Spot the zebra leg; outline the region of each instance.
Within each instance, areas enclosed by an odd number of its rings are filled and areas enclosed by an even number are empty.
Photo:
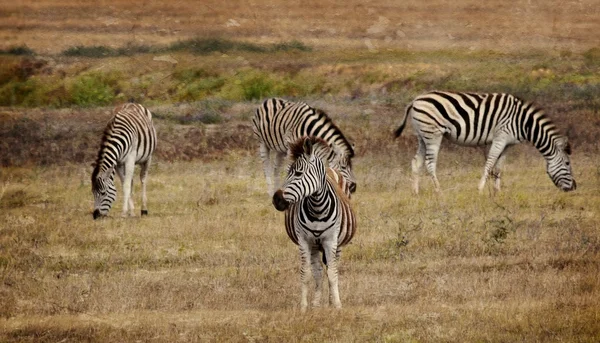
[[[118,164],[115,169],[118,176],[121,182],[122,187],[124,190],[125,180],[125,165],[123,164]],[[124,201],[123,208],[123,213],[125,213],[126,212],[128,208],[129,202],[125,201]]]
[[[141,164],[140,178],[142,191],[142,200],[141,215],[147,215],[148,213],[147,204],[146,183],[148,172],[149,167],[151,162],[151,158],[150,156],[146,162]]]
[[[337,246],[333,244],[324,244],[323,247],[324,252],[327,262],[327,273],[329,285],[329,298],[330,302],[334,307],[338,309],[342,307],[339,294],[338,281],[338,270],[337,265],[338,261],[336,257],[337,253]]]
[[[308,293],[310,277],[310,268],[311,270],[310,261],[310,248],[307,242],[300,240],[299,244],[301,263],[301,268],[300,272],[301,280],[301,311],[306,312],[308,305]]]
[[[504,136],[497,136],[493,141],[489,151],[483,174],[478,187],[479,192],[482,193],[485,186],[485,184],[490,173],[496,164],[499,158],[503,153],[505,149],[507,144],[506,140]]]
[[[492,173],[494,177],[495,181],[494,186],[495,191],[499,192],[501,188],[501,176],[506,154],[503,152],[498,159],[493,169]]]
[[[281,170],[286,154],[280,152],[276,152],[274,162],[273,169],[274,177],[273,175],[275,189],[278,189],[281,185],[281,179],[280,181],[281,174]]]
[[[440,192],[440,187],[439,182],[436,175],[436,167],[438,155],[441,143],[443,136],[435,136],[430,139],[426,144],[426,148],[425,161],[427,170],[431,177],[434,183],[435,189],[438,192]]]
[[[425,144],[422,138],[419,135],[418,140],[418,150],[411,163],[413,178],[413,190],[414,194],[418,194],[419,188],[419,175],[423,166],[424,162],[425,154]]]
[[[267,187],[269,196],[273,195],[275,191],[273,188],[272,175],[272,171],[270,154],[270,150],[263,141],[260,143],[259,152],[260,156],[263,163],[263,168],[266,179]]]
[[[135,157],[131,157],[126,160],[124,167],[123,189],[124,197],[124,203],[122,215],[124,217],[128,215],[128,211],[130,216],[134,215],[133,210],[134,212],[133,202],[131,198],[132,185],[135,163]]]
[[[322,287],[323,275],[322,273],[323,269],[320,257],[320,249],[313,249],[311,252],[311,260],[312,272],[315,283],[315,293],[312,304],[313,307],[319,307],[321,303],[322,293]]]

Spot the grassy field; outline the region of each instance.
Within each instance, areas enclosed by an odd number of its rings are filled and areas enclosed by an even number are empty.
[[[137,342],[141,341],[340,342],[600,342],[600,46],[598,42],[600,7],[597,1],[557,2],[460,0],[450,8],[445,1],[406,1],[396,5],[383,1],[333,3],[311,1],[304,6],[261,0],[249,2],[181,1],[174,3],[112,1],[108,3],[54,0],[39,2],[0,2],[0,208],[0,342]],[[267,95],[299,99],[326,110],[356,146],[355,170],[359,188],[353,198],[359,224],[354,241],[343,250],[340,271],[341,311],[323,307],[300,314],[299,253],[285,234],[283,216],[272,207],[249,121],[255,108]],[[476,190],[485,159],[483,150],[443,144],[437,169],[443,193],[435,193],[430,179],[423,175],[420,196],[411,195],[410,161],[416,151],[416,139],[410,129],[395,141],[392,136],[411,97],[430,89],[510,92],[541,105],[573,144],[572,163],[578,189],[566,194],[557,189],[546,174],[544,160],[532,146],[514,146],[507,155],[502,192],[493,196],[490,183],[482,196]],[[149,176],[147,217],[121,218],[121,194],[107,219],[92,221],[91,169],[111,107],[132,98],[152,109],[160,141]],[[139,210],[139,182],[134,197]]]

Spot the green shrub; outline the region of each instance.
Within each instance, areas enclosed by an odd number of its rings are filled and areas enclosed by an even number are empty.
[[[38,81],[35,79],[28,79],[30,80],[20,81],[15,80],[5,83],[0,89],[0,106],[18,106],[23,104],[25,100],[35,95],[35,93],[38,89]]]
[[[274,44],[270,50],[273,51],[288,51],[292,50],[307,51],[312,51],[312,48],[297,40],[293,40],[293,41]]]
[[[189,83],[182,83],[178,85],[177,90],[176,99],[180,101],[191,101],[204,99],[206,97],[219,91],[225,82],[223,78],[219,77],[205,77]]]
[[[0,50],[0,54],[14,55],[19,56],[32,56],[36,53],[25,45],[21,45],[23,46],[18,46],[9,48],[5,50]]]
[[[261,99],[275,94],[275,81],[269,74],[253,69],[247,69],[239,72],[233,77],[225,82],[219,93],[220,97],[224,99],[239,101]]]
[[[88,47],[82,46],[76,46],[63,51],[62,55],[66,56],[83,57],[99,58],[116,56],[115,50],[111,48],[103,46],[92,46]]]
[[[165,50],[170,51],[186,51],[197,54],[207,54],[213,52],[242,51],[257,52],[264,52],[266,49],[258,45],[250,43],[238,42],[217,38],[212,38],[206,39],[196,38],[183,41],[180,41],[172,44]]]
[[[600,47],[594,47],[584,52],[583,55],[586,65],[591,66],[600,66]]]
[[[111,104],[115,98],[117,86],[118,75],[114,74],[104,74],[96,72],[78,76],[72,83],[70,89],[71,103],[82,107],[103,106]]]

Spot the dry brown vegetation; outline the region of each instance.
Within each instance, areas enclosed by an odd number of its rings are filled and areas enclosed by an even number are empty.
[[[596,0],[578,1],[491,1],[463,0],[450,4],[443,0],[394,2],[379,0],[366,2],[357,0],[340,2],[322,1],[306,1],[295,3],[267,0],[235,1],[178,1],[174,3],[117,1],[99,2],[78,0],[64,1],[19,2],[2,0],[1,38],[5,46],[25,44],[44,53],[56,53],[76,45],[96,45],[121,46],[127,43],[142,44],[164,44],[197,36],[208,37],[220,36],[245,38],[254,41],[275,41],[297,39],[323,47],[341,47],[390,46],[419,49],[462,48],[504,50],[520,50],[534,48],[578,51],[598,44],[600,6]]]
[[[600,174],[599,63],[596,49],[600,5],[595,1],[559,2],[458,1],[451,8],[443,1],[389,3],[381,1],[347,3],[311,2],[301,6],[260,0],[251,2],[179,1],[174,4],[51,0],[42,2],[1,2],[0,49],[25,44],[42,55],[34,57],[0,56],[11,68],[0,68],[0,82],[12,72],[20,79],[70,80],[91,71],[96,76],[131,75],[115,83],[114,102],[126,100],[128,84],[144,87],[144,103],[153,111],[160,141],[149,177],[149,217],[120,218],[121,196],[106,220],[92,221],[91,168],[111,107],[0,108],[0,342],[132,341],[337,342],[600,342]],[[273,82],[274,90],[284,81],[316,80],[320,88],[296,97],[326,110],[356,145],[355,171],[359,187],[353,199],[359,222],[356,238],[342,253],[339,288],[344,309],[319,308],[300,314],[299,254],[284,232],[283,216],[272,207],[249,123],[258,100],[235,100],[239,89],[225,89],[199,101],[180,98],[176,90],[184,79],[217,75],[232,83],[247,70]],[[555,188],[546,174],[543,158],[531,146],[521,145],[509,150],[502,193],[478,195],[476,188],[484,162],[483,150],[444,144],[437,172],[444,192],[435,195],[431,181],[423,176],[421,196],[410,195],[410,161],[417,145],[410,129],[395,141],[391,138],[408,100],[422,90],[439,85],[474,90],[514,90],[543,106],[574,145],[572,160],[578,190],[566,194]],[[96,59],[56,56],[73,45],[121,47],[130,44],[163,46],[187,38],[216,36],[262,44],[299,39],[316,49],[309,52],[246,53],[197,55],[181,52],[170,54],[178,63],[154,60],[156,53]],[[60,88],[48,93],[54,98],[64,97]]]

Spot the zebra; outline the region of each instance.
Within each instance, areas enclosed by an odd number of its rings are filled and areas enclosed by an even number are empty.
[[[292,102],[278,98],[271,98],[266,100],[257,109],[253,118],[253,131],[260,142],[259,151],[263,164],[269,196],[273,195],[275,188],[280,185],[280,171],[289,145],[304,136],[316,136],[322,138],[332,147],[327,158],[331,167],[340,171],[347,180],[351,192],[356,192],[356,181],[352,169],[351,160],[354,156],[354,149],[341,131],[323,111],[312,107],[302,102]],[[273,164],[271,164],[271,150],[275,153]]]
[[[342,247],[351,241],[356,231],[356,218],[349,201],[349,188],[342,189],[345,179],[339,171],[325,166],[326,161],[318,157],[317,151],[323,149],[330,150],[326,141],[316,137],[305,137],[290,146],[290,153],[293,161],[289,168],[284,184],[274,194],[272,200],[274,207],[280,211],[285,211],[285,225],[288,236],[299,247],[301,260],[301,311],[306,311],[308,303],[308,286],[311,266],[316,285],[313,306],[320,306],[322,291],[322,275],[323,269],[319,256],[321,252],[323,262],[326,266],[329,285],[329,301],[337,308],[341,308],[338,286],[338,263]]]
[[[116,197],[116,190],[114,182],[115,170],[122,183],[124,198],[124,202],[122,215],[126,216],[129,210],[129,215],[133,216],[134,206],[131,196],[133,187],[134,164],[141,164],[140,176],[142,188],[142,202],[141,215],[147,215],[146,179],[148,171],[157,142],[156,132],[152,122],[152,115],[150,111],[138,103],[128,103],[117,107],[113,111],[113,116],[105,128],[97,158],[92,175],[92,192],[95,199],[93,217],[95,219],[107,215]]]
[[[405,126],[408,117],[411,116],[413,125],[418,137],[418,150],[412,161],[413,183],[413,193],[418,193],[419,172],[425,161],[427,169],[433,180],[436,190],[440,189],[436,173],[436,164],[438,154],[443,135],[458,144],[472,146],[491,145],[488,154],[483,174],[477,188],[481,193],[491,172],[495,179],[494,189],[499,192],[501,171],[505,156],[505,150],[508,146],[527,141],[534,145],[546,160],[548,174],[555,185],[564,191],[576,190],[576,183],[571,170],[570,159],[571,149],[567,137],[560,135],[557,128],[541,109],[512,95],[503,93],[465,93],[438,91],[433,91],[416,97],[407,108],[402,122],[395,132],[396,137],[400,136]]]

